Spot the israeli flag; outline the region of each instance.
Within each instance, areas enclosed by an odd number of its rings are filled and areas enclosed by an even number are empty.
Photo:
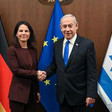
[[[111,37],[108,48],[106,54],[103,64],[102,68],[98,82],[98,93],[101,98],[106,106],[110,112],[112,112],[112,34]]]

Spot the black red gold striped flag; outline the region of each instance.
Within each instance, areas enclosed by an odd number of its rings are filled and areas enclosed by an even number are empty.
[[[10,112],[9,106],[9,102],[8,95],[10,84],[12,76],[12,72],[10,70],[8,66],[7,55],[7,50],[8,46],[6,38],[3,27],[2,22],[0,17],[0,112]]]

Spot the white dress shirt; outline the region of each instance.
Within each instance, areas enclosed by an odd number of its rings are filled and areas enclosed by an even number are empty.
[[[70,41],[69,46],[69,54],[68,59],[70,55],[72,50],[77,37],[77,34],[75,34],[73,38],[69,40]],[[63,55],[64,57],[64,50],[66,43],[68,40],[65,38],[64,37],[63,46],[63,53],[62,51]]]

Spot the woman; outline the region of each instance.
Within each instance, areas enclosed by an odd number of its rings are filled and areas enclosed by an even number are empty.
[[[7,52],[8,56],[8,60],[10,68],[13,74],[12,80],[9,92],[9,102],[11,110],[11,112],[36,112],[36,102],[37,104],[40,100],[39,87],[39,83],[37,79],[37,52],[35,48],[33,46],[34,39],[34,35],[33,30],[29,23],[28,23],[25,21],[21,21],[19,22],[18,22],[15,28],[14,33],[14,40],[11,47],[9,47]]]

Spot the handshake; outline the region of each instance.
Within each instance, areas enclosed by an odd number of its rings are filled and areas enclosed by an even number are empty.
[[[39,81],[42,81],[46,79],[46,75],[47,75],[45,71],[42,71],[38,70],[37,73],[37,77]]]

